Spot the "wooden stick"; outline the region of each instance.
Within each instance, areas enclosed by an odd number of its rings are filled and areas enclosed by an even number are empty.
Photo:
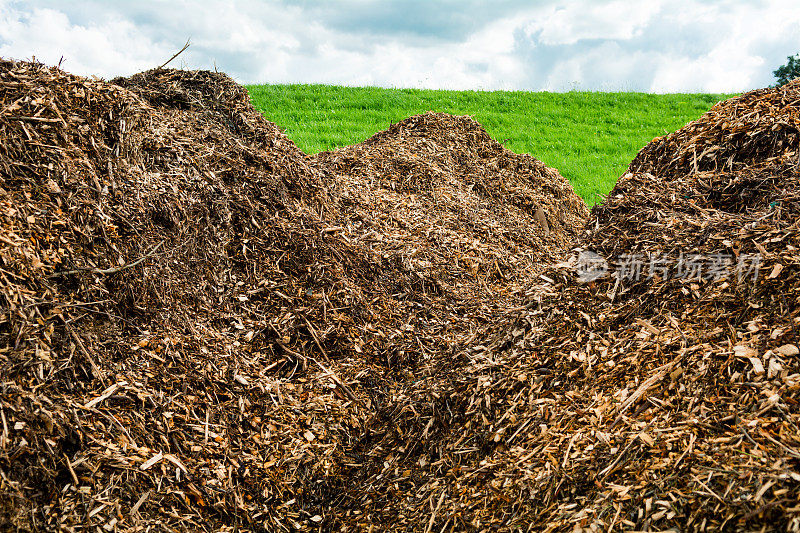
[[[79,349],[89,362],[96,376],[104,386],[107,386],[104,374],[96,363],[94,359],[83,343],[81,339],[64,318],[60,315],[59,315],[65,327],[68,331]]]
[[[156,70],[160,70],[163,68],[177,57],[183,52],[190,46],[190,41],[188,38],[187,40],[183,47],[169,59],[164,63],[155,69]]]
[[[66,271],[56,272],[50,275],[49,278],[64,276],[86,272],[101,274],[112,274],[135,267],[151,256],[164,244],[165,240],[162,240],[152,249],[148,253],[131,263],[127,263],[121,266],[104,269],[92,268],[83,268]]]
[[[79,488],[79,481],[77,476],[72,466],[71,462],[69,458],[66,454],[62,453],[62,455],[70,473],[73,480],[75,489]]]

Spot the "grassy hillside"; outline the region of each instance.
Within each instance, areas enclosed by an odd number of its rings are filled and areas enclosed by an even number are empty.
[[[254,105],[279,126],[306,152],[311,153],[360,142],[376,132],[411,115],[429,110],[474,116],[493,137],[515,152],[528,153],[557,169],[570,180],[578,193],[590,204],[600,201],[639,150],[653,138],[675,130],[700,116],[715,103],[730,96],[714,94],[682,94],[656,95],[640,93],[605,93],[583,92],[556,93],[453,91],[340,87],[320,85],[248,85]]]

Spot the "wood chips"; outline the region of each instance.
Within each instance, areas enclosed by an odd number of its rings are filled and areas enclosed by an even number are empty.
[[[386,440],[415,434],[406,427],[396,434],[386,431],[417,408],[416,433],[440,433],[429,397],[417,406],[417,390],[436,385],[439,373],[508,309],[526,305],[524,288],[546,264],[559,260],[575,242],[588,212],[564,178],[531,158],[506,152],[469,118],[429,115],[414,118],[387,131],[383,145],[363,149],[379,164],[361,172],[344,152],[308,157],[251,107],[246,91],[219,73],[155,70],[110,83],[73,76],[39,64],[5,61],[0,62],[0,384],[0,522],[4,528],[126,531],[350,529],[383,518],[361,510],[364,483],[384,483],[375,493],[394,485],[390,475],[373,480],[384,468]],[[405,167],[414,157],[431,161]]]
[[[3,529],[86,531],[731,531],[800,530],[800,226],[800,83],[752,92],[717,105],[701,119],[644,147],[606,200],[590,213],[563,177],[534,159],[504,150],[471,118],[430,113],[409,118],[355,146],[308,157],[250,105],[247,92],[223,74],[159,69],[106,83],[31,63],[1,61],[0,70],[0,523]],[[713,276],[677,274],[688,260],[725,259]],[[592,280],[580,279],[575,271],[588,251],[609,267]]]

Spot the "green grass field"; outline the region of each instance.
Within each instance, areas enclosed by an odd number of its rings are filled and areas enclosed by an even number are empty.
[[[513,151],[530,154],[560,171],[590,205],[602,200],[639,150],[653,138],[670,132],[697,118],[717,102],[732,95],[706,94],[668,94],[576,92],[558,93],[497,91],[493,92],[366,88],[352,88],[322,85],[253,85],[247,87],[255,106],[280,127],[308,154],[360,142],[377,132],[409,116],[430,110],[462,115],[471,115],[485,127],[491,136]]]

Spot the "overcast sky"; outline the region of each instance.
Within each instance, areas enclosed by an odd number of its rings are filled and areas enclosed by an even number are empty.
[[[62,68],[73,73],[108,78],[154,67],[164,62],[190,38],[192,46],[170,66],[222,70],[241,83],[318,83],[459,89],[582,90],[628,90],[662,92],[736,92],[772,84],[772,71],[786,62],[786,56],[800,52],[800,0],[785,0],[513,1],[384,1],[356,0],[334,1],[162,1],[146,0],[128,1],[0,0],[0,57],[29,60],[32,56],[48,64],[57,64],[63,55]]]

